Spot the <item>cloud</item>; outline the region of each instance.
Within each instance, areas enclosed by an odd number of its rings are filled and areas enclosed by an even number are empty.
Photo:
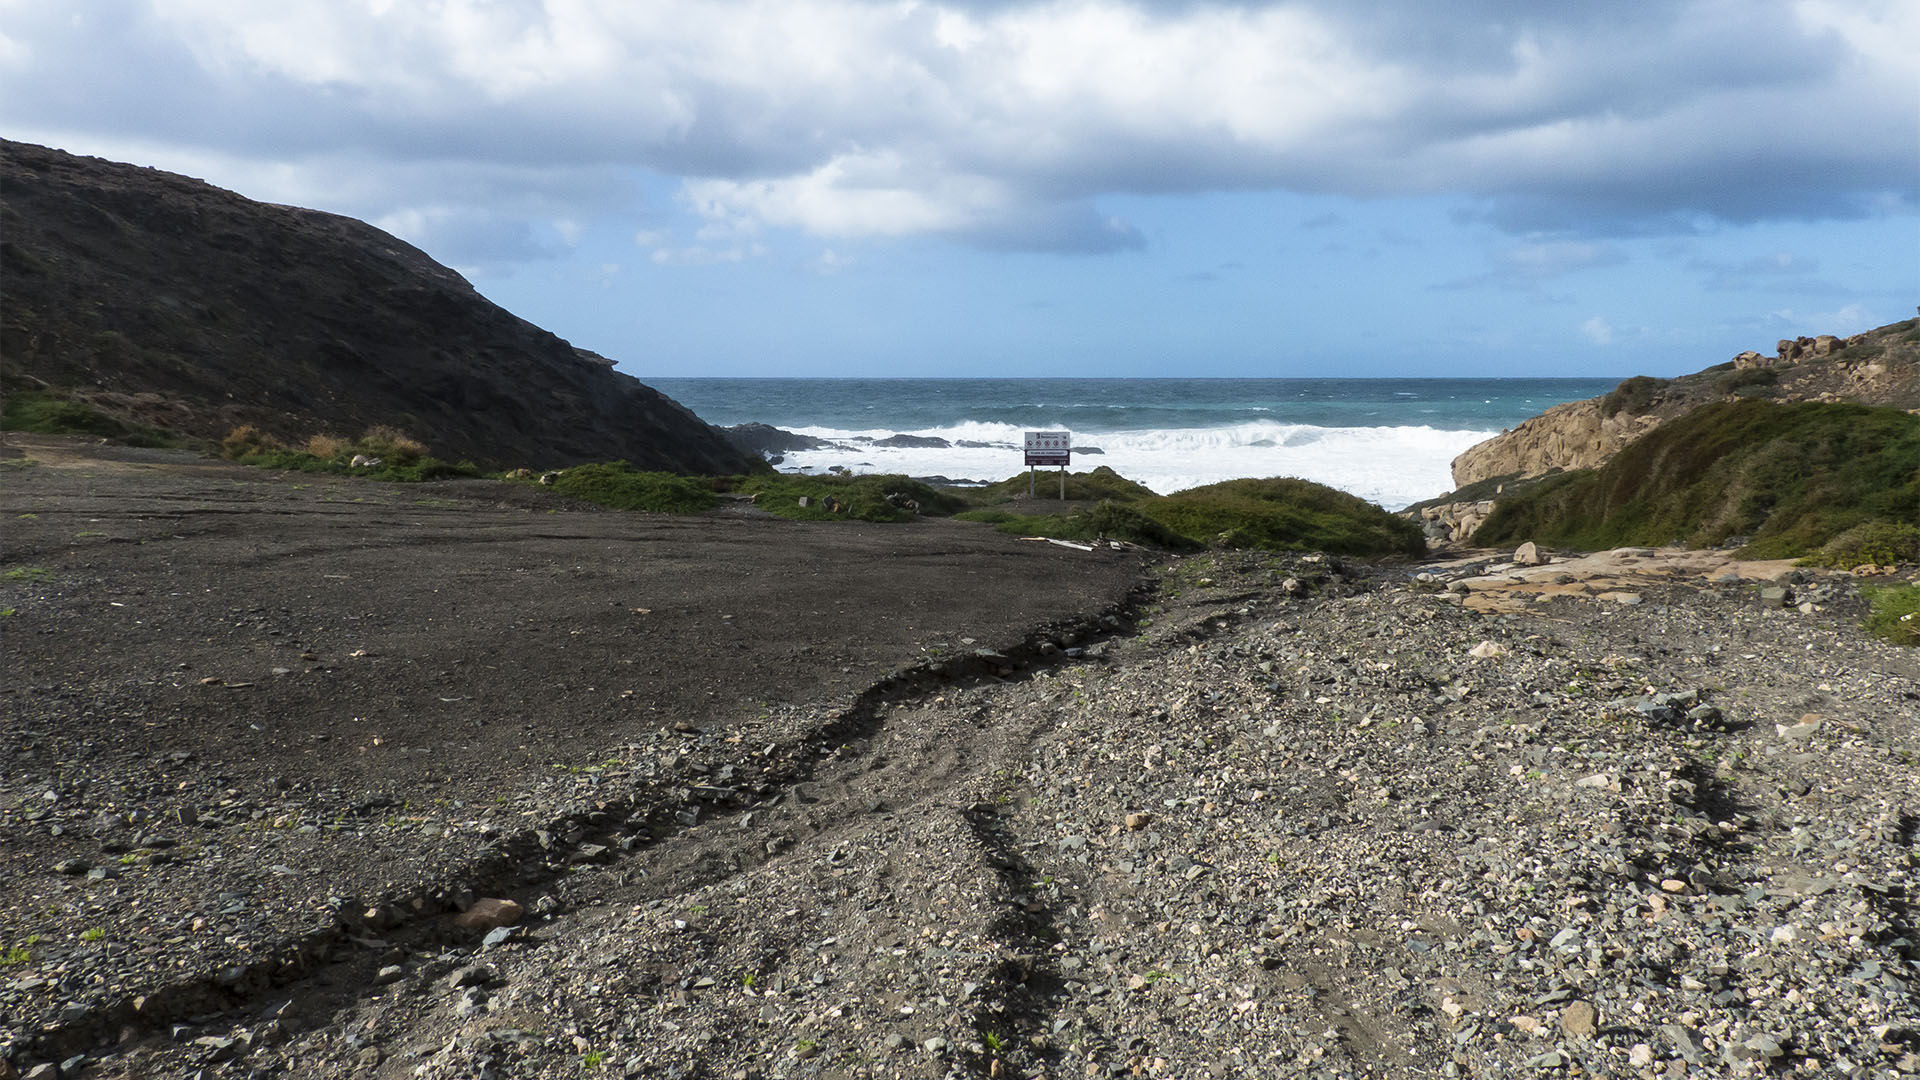
[[[1602,346],[1611,344],[1614,340],[1614,331],[1610,324],[1602,317],[1596,315],[1584,321],[1580,327],[1581,334],[1592,344]]]
[[[1618,265],[1626,261],[1626,254],[1611,243],[1583,241],[1536,239],[1494,250],[1489,256],[1490,268],[1482,273],[1448,282],[1436,287],[1442,289],[1462,289],[1493,285],[1537,291],[1544,282],[1581,271]]]
[[[824,276],[829,276],[849,270],[858,264],[858,258],[839,254],[830,248],[821,251],[811,264],[813,271]]]
[[[1685,269],[1698,275],[1704,288],[1714,291],[1781,291],[1803,296],[1811,294],[1837,294],[1845,291],[1840,286],[1817,278],[1820,263],[1819,259],[1786,252],[1774,252],[1735,260],[1696,257],[1686,260]]]
[[[1470,0],[1440,9],[1426,2],[1147,3],[1112,0],[971,3],[862,0],[454,0],[434,5],[328,0],[106,0],[81,7],[3,0],[8,35],[0,42],[0,125],[85,148],[158,147],[138,159],[223,162],[223,183],[287,167],[303,174],[306,201],[375,217],[435,207],[460,217],[588,222],[634,200],[635,172],[678,180],[685,204],[716,220],[838,239],[941,235],[990,249],[1108,252],[1139,247],[1141,235],[1099,207],[1108,195],[1267,189],[1364,197],[1441,195],[1470,201],[1480,219],[1517,235],[1612,236],[1691,232],[1707,223],[1908,214],[1919,204],[1910,151],[1920,133],[1910,91],[1920,77],[1920,8],[1900,0],[1750,0],[1730,19],[1726,0],[1549,6]]]

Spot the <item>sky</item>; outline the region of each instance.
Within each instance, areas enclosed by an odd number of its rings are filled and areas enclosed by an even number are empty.
[[[494,302],[645,376],[1507,376],[1683,374],[1801,334],[1849,334],[1913,316],[1920,299],[1920,4],[1909,0],[1613,0],[1605,5],[1478,0],[1302,0],[1292,3],[969,0],[0,0],[0,136],[190,174],[256,199],[320,208],[372,221],[460,271]]]

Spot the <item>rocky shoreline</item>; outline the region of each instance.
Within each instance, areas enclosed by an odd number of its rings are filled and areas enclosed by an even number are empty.
[[[1366,565],[1318,556],[1204,555],[1155,563],[1016,541],[955,523],[875,528],[611,515],[456,484],[401,492],[343,479],[322,484],[163,456],[6,470],[6,568],[46,570],[0,581],[8,679],[1,814],[0,1076],[808,1077],[1912,1075],[1920,1071],[1913,890],[1920,853],[1920,669],[1913,654],[1862,635],[1858,579],[1639,548],[1598,562],[1471,552],[1415,565]],[[323,602],[330,572],[355,577],[352,597]],[[725,587],[646,599],[677,580]]]

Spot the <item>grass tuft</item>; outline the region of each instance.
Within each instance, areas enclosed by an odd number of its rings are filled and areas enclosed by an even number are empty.
[[[612,509],[669,513],[694,513],[710,509],[718,504],[719,498],[705,483],[697,479],[665,473],[636,471],[623,461],[576,466],[559,472],[552,483],[553,490],[570,497]]]
[[[1920,585],[1903,585],[1865,590],[1871,609],[1865,624],[1867,631],[1892,643],[1908,646],[1920,646]]]
[[[183,445],[180,438],[162,429],[123,421],[82,402],[44,391],[11,391],[0,406],[0,429],[39,434],[70,435],[87,435],[109,439],[128,445],[146,447],[169,447]]]

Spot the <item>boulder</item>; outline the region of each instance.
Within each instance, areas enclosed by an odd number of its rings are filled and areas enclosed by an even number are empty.
[[[1546,560],[1541,554],[1534,542],[1529,541],[1519,545],[1513,556],[1513,562],[1522,566],[1535,566],[1543,564]]]
[[[510,899],[485,898],[476,901],[471,907],[453,918],[456,925],[464,929],[485,933],[500,928],[517,924],[524,915],[524,906]]]

